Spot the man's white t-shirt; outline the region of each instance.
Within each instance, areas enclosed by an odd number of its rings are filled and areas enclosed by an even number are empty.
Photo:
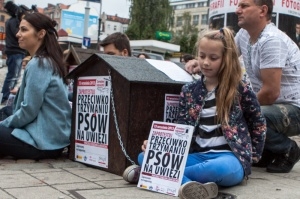
[[[275,103],[289,103],[300,107],[300,51],[297,45],[286,34],[281,31],[272,23],[271,23],[266,26],[255,44],[250,45],[249,39],[250,37],[248,33],[245,29],[240,29],[235,38],[238,49],[242,55],[245,67],[254,91],[256,93],[261,89],[262,85],[260,74],[260,69],[273,68],[282,68],[281,86],[280,95]]]

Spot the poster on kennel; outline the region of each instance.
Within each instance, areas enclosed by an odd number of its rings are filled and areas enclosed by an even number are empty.
[[[181,183],[183,176],[190,145],[193,133],[194,127],[192,126],[180,124],[176,124],[164,122],[153,121],[148,140],[141,170],[139,180],[137,187],[173,196],[178,196]]]
[[[84,163],[104,168],[108,168],[108,161],[109,125],[110,103],[110,94],[111,84],[109,76],[90,76],[88,77],[79,77],[77,81],[76,111],[75,140],[75,160]]]
[[[176,94],[165,94],[165,98],[164,115],[164,122],[175,123],[177,122],[177,118],[179,111],[179,101],[180,95]]]

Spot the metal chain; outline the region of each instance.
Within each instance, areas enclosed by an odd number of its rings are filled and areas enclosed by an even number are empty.
[[[109,68],[108,71],[108,72],[111,82],[110,80],[111,84],[111,88],[110,92],[111,96],[111,102],[113,114],[115,125],[119,141],[121,148],[124,154],[128,161],[129,161],[134,165],[136,165],[136,163],[131,159],[127,153],[125,148],[124,147],[120,133],[120,129],[119,128],[117,119],[115,106],[114,101],[113,89],[112,82],[111,72]]]

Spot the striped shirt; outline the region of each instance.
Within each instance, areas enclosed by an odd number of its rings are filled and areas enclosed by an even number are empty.
[[[198,146],[196,147],[195,148],[196,152],[201,152],[213,150],[230,150],[230,148],[222,133],[221,125],[216,123],[216,103],[215,92],[214,92],[205,100],[205,104],[200,114],[200,118],[199,125],[196,130],[198,131],[198,133],[195,140]]]

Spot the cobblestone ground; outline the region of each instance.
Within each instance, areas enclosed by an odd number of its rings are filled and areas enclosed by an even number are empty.
[[[5,67],[1,67],[0,70],[0,87],[2,91],[2,88],[4,81],[7,71],[7,66],[3,66]],[[297,136],[292,137],[292,139],[294,139],[298,144],[300,147],[300,134]]]

